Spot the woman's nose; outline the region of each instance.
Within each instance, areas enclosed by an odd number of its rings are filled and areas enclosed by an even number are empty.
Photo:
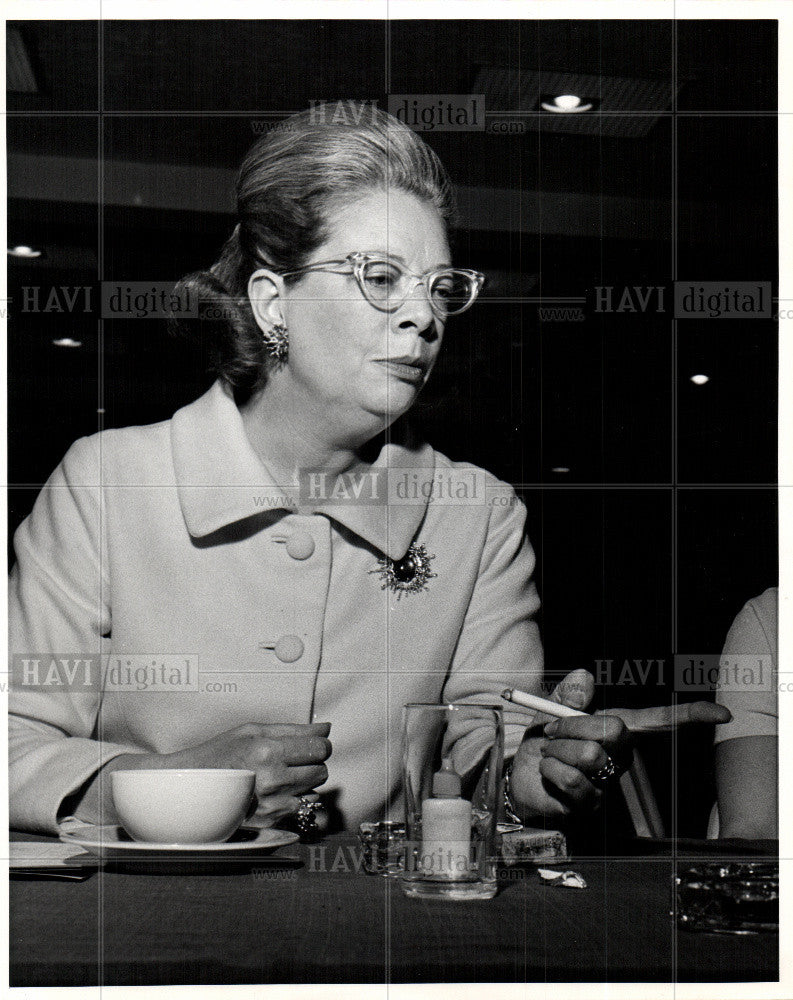
[[[431,306],[427,286],[423,280],[417,280],[396,313],[398,329],[406,331],[408,327],[415,327],[418,333],[422,334],[426,331],[435,329],[436,316]]]

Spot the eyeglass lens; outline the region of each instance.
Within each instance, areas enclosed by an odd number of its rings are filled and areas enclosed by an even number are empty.
[[[368,297],[374,302],[385,303],[392,299],[396,305],[407,296],[415,280],[413,276],[401,269],[396,263],[389,261],[372,260],[364,263],[362,270],[362,276]],[[434,308],[442,314],[450,315],[462,310],[470,303],[474,290],[474,280],[463,272],[450,269],[433,275],[428,284],[428,293]]]

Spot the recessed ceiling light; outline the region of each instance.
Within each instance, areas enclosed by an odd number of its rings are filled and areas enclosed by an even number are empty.
[[[52,340],[54,346],[66,348],[78,348],[82,346],[82,342],[68,337]]]
[[[552,472],[558,474],[565,474],[570,472],[570,467],[558,466],[551,469]]]
[[[691,382],[698,386],[704,385],[710,381],[709,376],[702,374],[695,374],[690,377]]]
[[[556,113],[567,114],[581,113],[591,110],[593,106],[592,103],[583,103],[581,98],[576,95],[568,94],[555,96],[552,103],[542,101],[541,106],[544,110]]]
[[[26,245],[18,245],[16,246],[7,248],[7,254],[11,256],[22,258],[35,258],[42,255],[42,251]]]

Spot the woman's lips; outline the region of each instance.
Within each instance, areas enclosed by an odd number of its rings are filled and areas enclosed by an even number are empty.
[[[404,381],[414,384],[420,384],[424,378],[424,370],[422,366],[418,364],[409,363],[386,360],[378,362],[386,368],[390,373]]]

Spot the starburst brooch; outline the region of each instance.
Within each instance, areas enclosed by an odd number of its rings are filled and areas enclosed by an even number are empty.
[[[430,561],[436,557],[428,553],[423,545],[412,543],[404,557],[398,560],[382,557],[378,558],[378,566],[368,572],[378,574],[382,582],[381,590],[389,589],[397,594],[398,601],[405,594],[416,593],[428,589],[426,581],[438,575],[430,570]]]

